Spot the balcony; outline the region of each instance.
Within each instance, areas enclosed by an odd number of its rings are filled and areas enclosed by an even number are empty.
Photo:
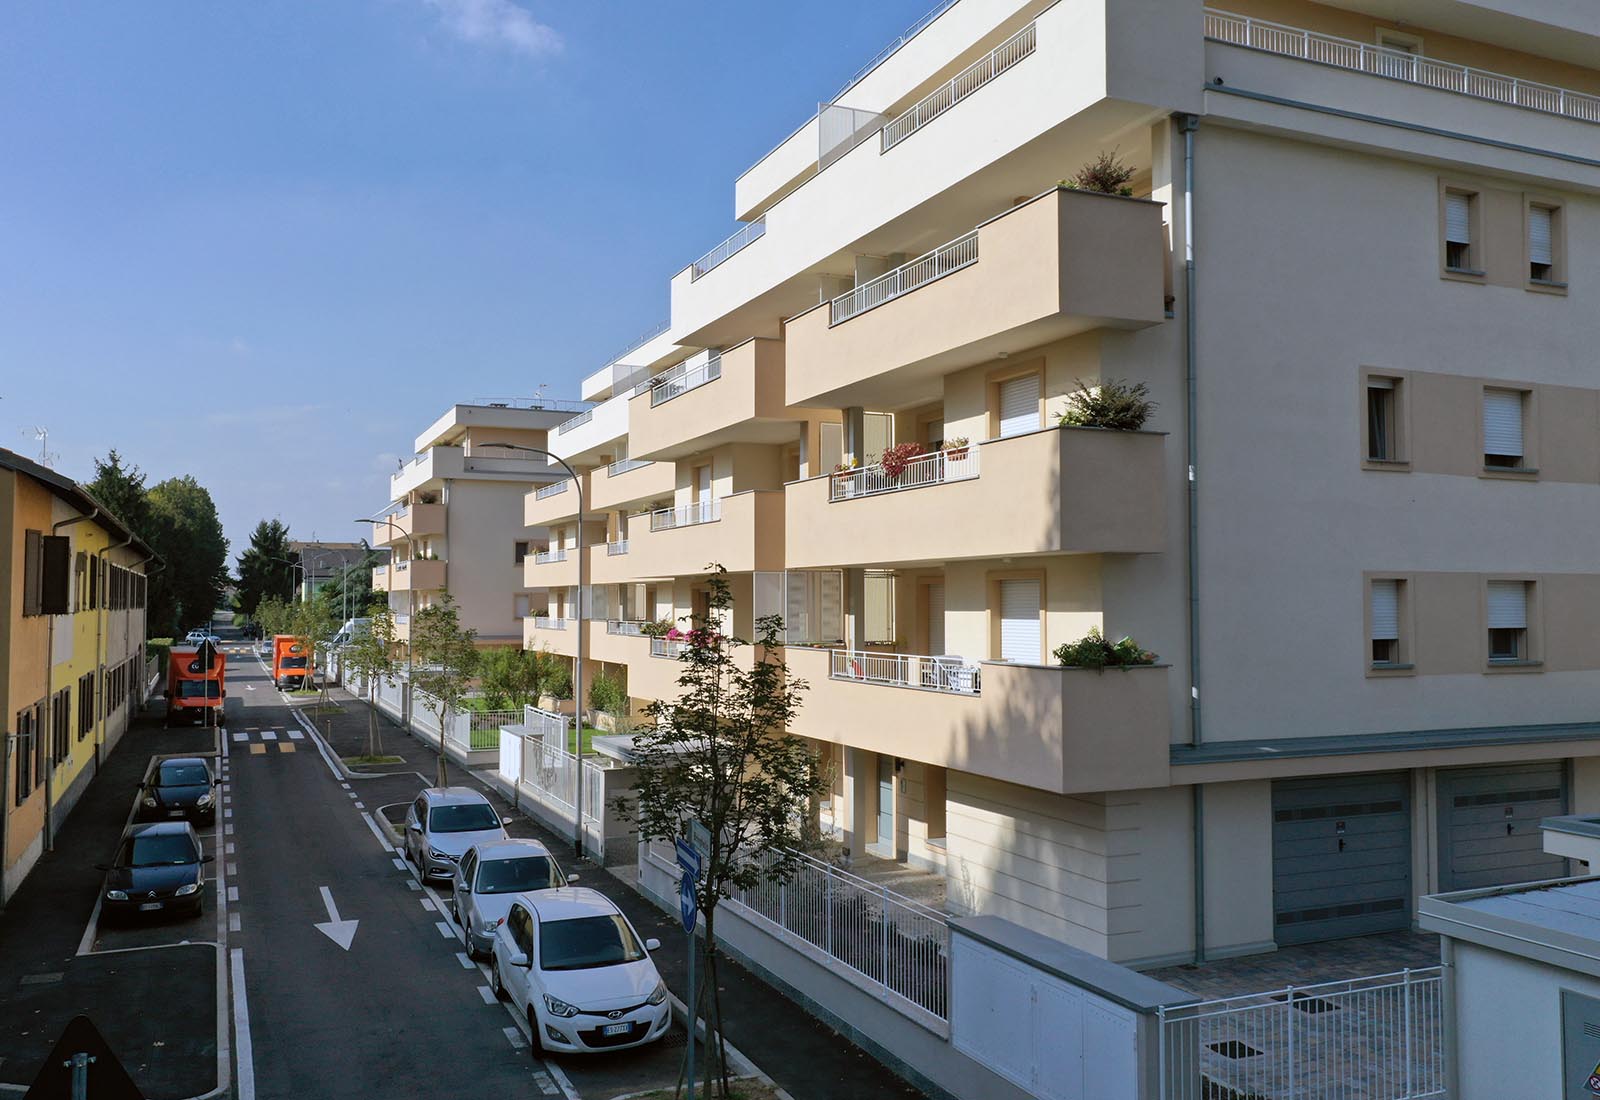
[[[788,544],[788,569],[924,562],[1072,553],[1154,553],[1165,549],[1167,508],[1164,434],[1080,428],[1054,428],[979,444],[915,460],[895,479],[876,467],[793,482],[786,489],[787,528],[807,535]]]
[[[534,589],[569,587],[579,583],[579,557],[576,548],[559,547],[527,555],[524,559],[522,570],[522,583],[524,587]]]
[[[629,555],[612,560],[625,564],[633,579],[670,578],[703,574],[709,563],[718,562],[733,573],[782,568],[784,549],[784,498],[781,491],[745,491],[722,498],[652,513],[648,526],[639,517],[630,528]]]
[[[1164,320],[1162,205],[1148,201],[1055,188],[924,255],[825,304],[791,319],[786,327],[786,400],[791,405],[888,407],[941,396],[943,377],[951,372],[1098,327],[1141,328]]]
[[[415,559],[408,561],[397,561],[391,566],[388,581],[388,591],[429,591],[446,588],[446,561],[434,559]]]
[[[690,266],[691,281],[696,280],[711,271],[765,235],[765,217],[758,217],[742,226],[726,239],[703,255]]]
[[[629,413],[629,453],[642,458],[671,459],[727,443],[782,443],[797,438],[796,419],[784,405],[784,347],[781,341],[753,338],[725,351],[689,360],[682,371],[669,371],[655,377],[631,399]]]
[[[445,505],[438,503],[417,503],[389,517],[389,522],[373,521],[373,545],[388,545],[403,544],[407,538],[431,535],[442,535],[445,531],[446,514]]]
[[[574,490],[570,477],[540,487],[524,495],[524,524],[531,527],[545,527],[576,518],[578,512],[579,494]],[[586,493],[592,474],[580,473]]]
[[[576,631],[568,627],[577,625],[563,618],[544,616],[531,616],[523,619],[523,649],[535,651],[547,651],[564,656],[574,656],[576,652]]]
[[[674,465],[669,462],[659,463],[641,459],[627,458],[590,474],[591,510],[598,512],[627,509],[633,506],[671,496],[676,486],[676,473]]]
[[[576,466],[589,466],[597,463],[601,455],[615,452],[617,442],[628,433],[628,398],[632,391],[624,389],[586,412],[565,422],[549,436],[547,446],[552,453]]]
[[[377,566],[372,569],[372,578],[371,585],[374,592],[389,591],[389,566]]]
[[[391,477],[390,500],[403,500],[412,492],[451,479],[468,478],[505,481],[544,481],[560,475],[559,468],[518,450],[481,446],[469,450],[459,446],[434,446],[421,453]]]
[[[790,728],[798,734],[1057,793],[1081,793],[1163,786],[1168,782],[1170,723],[1169,681],[1166,665],[1097,671],[985,661],[970,666],[956,659],[873,655],[875,666],[846,651],[789,647],[784,653],[788,671],[812,685]]]

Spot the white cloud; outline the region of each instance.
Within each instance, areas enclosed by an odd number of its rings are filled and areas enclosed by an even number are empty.
[[[539,22],[526,10],[511,0],[424,0],[437,12],[444,27],[461,40],[475,44],[498,46],[526,56],[540,58],[559,52],[563,45],[561,37],[553,28]]]

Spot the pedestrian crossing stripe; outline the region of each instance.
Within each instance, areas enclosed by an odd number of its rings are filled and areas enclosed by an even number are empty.
[[[256,743],[249,744],[250,753],[258,755],[266,753],[266,747],[264,744]]]
[[[279,743],[278,746],[280,753],[292,753],[296,751],[296,746],[288,743]]]
[[[288,730],[287,733],[288,737],[292,740],[298,740],[303,739],[304,735],[303,733],[297,730]]]
[[[274,741],[277,739],[278,735],[277,731],[273,730],[265,730],[260,733],[263,740]]]

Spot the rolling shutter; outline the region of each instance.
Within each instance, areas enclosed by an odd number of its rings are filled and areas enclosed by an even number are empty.
[[[1446,238],[1449,243],[1470,244],[1470,196],[1456,193],[1446,193]]]
[[[1040,586],[1037,580],[1009,580],[1000,582],[1001,612],[1001,660],[1038,664],[1041,660],[1040,613]]]
[[[1490,455],[1522,457],[1523,453],[1523,395],[1515,391],[1488,390],[1484,392],[1483,415],[1484,453]]]
[[[1488,583],[1487,602],[1487,624],[1490,629],[1525,629],[1527,624],[1527,587],[1524,581],[1492,581]]]
[[[1532,207],[1529,212],[1528,234],[1530,264],[1553,265],[1552,232],[1553,212],[1548,208]]]
[[[1037,374],[1002,382],[999,391],[999,436],[1003,438],[1038,430],[1040,426],[1038,406],[1039,380]]]
[[[864,629],[863,640],[868,643],[893,643],[896,636],[894,608],[894,574],[886,572],[867,571],[864,576]]]
[[[894,444],[894,423],[893,416],[889,414],[867,412],[862,414],[862,425],[863,437],[862,442],[863,454],[855,456],[863,466],[879,463],[884,452]]]
[[[1373,640],[1399,640],[1398,580],[1372,580],[1371,587],[1371,636]]]
[[[945,654],[945,585],[941,582],[928,585],[928,628],[929,646],[928,655],[933,656],[940,656]]]

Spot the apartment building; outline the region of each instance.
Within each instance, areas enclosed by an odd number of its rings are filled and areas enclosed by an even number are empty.
[[[149,548],[74,481],[8,450],[0,449],[0,572],[0,668],[0,715],[4,716],[4,765],[0,780],[0,902],[11,896],[48,846],[107,754],[118,742],[143,698],[147,566],[155,559]]]
[[[526,623],[526,645],[573,654],[577,630],[637,703],[675,693],[674,645],[645,626],[705,609],[704,565],[719,561],[733,573],[736,634],[771,610],[787,616],[787,666],[811,685],[793,729],[817,743],[836,775],[823,821],[848,848],[944,873],[952,909],[998,914],[1119,962],[1148,965],[1409,927],[1420,894],[1565,873],[1539,846],[1541,817],[1600,810],[1600,563],[1600,366],[1594,357],[1600,269],[1600,15],[1550,1],[1437,0],[1403,25],[1372,1],[1233,0],[1226,11],[1191,0],[954,0],[944,3],[733,183],[738,232],[672,277],[669,325],[583,382],[594,408],[556,428],[550,448],[581,468],[582,496],[560,481],[527,495],[522,522],[552,534],[525,563],[524,588],[550,590],[549,614]],[[1070,391],[1113,381],[1146,384],[1157,408],[1136,432],[1058,425]],[[1054,652],[1094,628],[1160,655],[1156,663],[1101,671],[1062,666]],[[1058,186],[1106,152],[1133,169],[1124,195]],[[593,590],[578,615],[580,533]]]
[[[522,495],[563,475],[542,456],[516,448],[545,448],[547,433],[583,405],[575,402],[529,401],[452,405],[414,440],[415,457],[390,477],[390,504],[372,520],[372,545],[392,552],[389,563],[372,569],[373,592],[386,592],[400,642],[408,641],[411,615],[435,602],[447,588],[457,604],[462,625],[477,632],[479,645],[518,645],[523,635],[522,621],[533,612],[544,612],[545,593],[522,585],[522,563],[532,544],[545,535],[522,524]],[[303,552],[314,559],[318,547]]]

